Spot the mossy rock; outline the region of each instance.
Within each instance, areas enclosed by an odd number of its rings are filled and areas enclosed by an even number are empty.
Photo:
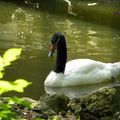
[[[120,111],[120,98],[119,100],[120,87],[119,85],[115,85],[117,86],[114,86],[102,88],[95,92],[89,95],[87,95],[83,97],[79,98],[75,98],[71,100],[70,99],[69,106],[70,108],[75,114],[80,116],[81,120],[104,120],[105,117],[105,120],[110,120],[114,119],[114,116],[116,116],[116,112]]]
[[[58,113],[59,112],[63,111],[67,111],[68,109],[69,98],[64,95],[58,94],[50,95],[46,94],[40,97],[40,101],[46,103],[48,107],[49,107],[53,110]]]

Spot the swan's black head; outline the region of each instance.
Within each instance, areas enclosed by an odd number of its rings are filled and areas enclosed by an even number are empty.
[[[60,32],[58,32],[54,34],[51,40],[51,42],[53,45],[58,43],[62,35]]]
[[[55,52],[56,48],[57,50],[57,54],[56,63],[54,69],[54,70],[56,73],[60,73],[60,72],[64,73],[65,69],[65,67],[67,56],[66,41],[64,35],[59,32],[55,33],[52,37],[51,42],[51,51],[50,49],[49,57],[52,57],[54,52]]]

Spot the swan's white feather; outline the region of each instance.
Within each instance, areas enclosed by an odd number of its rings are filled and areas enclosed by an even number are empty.
[[[111,80],[112,77],[116,78],[120,73],[120,62],[116,63],[105,63],[97,61],[96,61],[89,59],[75,59],[77,60],[73,60],[66,63],[65,73],[64,74],[60,73],[56,73],[52,71],[50,73],[46,79],[44,85],[45,83],[45,86],[57,87],[74,86],[81,85],[94,84],[106,82],[112,81]]]

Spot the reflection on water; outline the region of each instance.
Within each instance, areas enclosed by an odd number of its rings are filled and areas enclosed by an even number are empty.
[[[81,97],[85,95],[91,94],[95,92],[101,88],[105,87],[120,86],[120,83],[116,83],[118,82],[114,83],[104,84],[90,85],[84,86],[70,87],[64,87],[60,88],[50,87],[45,87],[45,91],[49,94],[51,95],[56,93],[61,94],[63,94],[70,98],[76,98]]]
[[[44,93],[44,80],[51,70],[53,66],[55,61],[55,57],[51,60],[47,57],[49,49],[50,39],[53,34],[57,31],[61,32],[65,35],[67,42],[68,56],[68,60],[79,58],[88,58],[93,59],[104,62],[116,62],[120,60],[120,54],[119,56],[120,48],[120,43],[119,45],[120,37],[120,31],[109,27],[102,26],[95,24],[84,22],[78,19],[73,19],[67,16],[61,16],[53,14],[49,14],[48,12],[43,12],[32,10],[28,8],[21,8],[9,3],[2,3],[1,1],[0,6],[0,55],[9,48],[14,47],[19,47],[23,48],[23,52],[20,60],[17,61],[11,66],[6,69],[6,74],[3,79],[14,80],[18,78],[22,78],[32,82],[33,84],[26,89],[23,96],[27,96],[38,99],[40,95]],[[74,91],[73,88],[69,90]],[[80,91],[84,91],[83,89]],[[74,89],[77,90],[77,88]]]
[[[68,6],[68,13],[75,16],[78,14],[73,13],[71,1],[69,0],[65,0],[63,1],[67,2]]]

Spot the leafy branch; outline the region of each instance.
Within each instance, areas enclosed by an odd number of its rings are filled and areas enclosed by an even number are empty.
[[[10,91],[14,91],[22,93],[24,92],[24,88],[31,84],[31,82],[27,82],[26,80],[22,79],[18,79],[14,81],[11,82],[6,80],[3,80],[4,73],[5,69],[5,67],[11,65],[13,61],[17,60],[20,56],[22,52],[22,49],[20,48],[12,48],[8,50],[2,55],[4,56],[0,56],[0,95],[2,95],[2,94]],[[10,105],[14,104],[18,104],[28,107],[30,110],[31,106],[31,105],[24,100],[20,98],[16,97],[9,97],[7,100],[7,102],[1,101],[1,98],[0,101],[0,120],[6,120],[10,119],[11,120],[14,118],[15,118],[15,112],[14,114],[11,110],[12,106]]]

